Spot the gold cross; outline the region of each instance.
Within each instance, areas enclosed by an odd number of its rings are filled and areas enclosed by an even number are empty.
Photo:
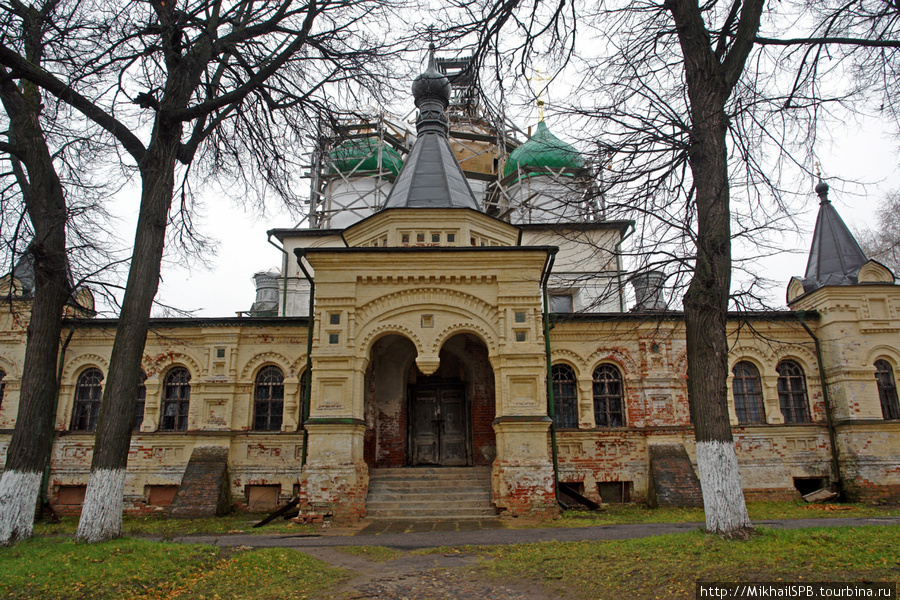
[[[545,103],[541,95],[546,91],[548,86],[544,86],[539,89],[536,102],[539,112],[539,121],[544,121],[544,108]],[[542,82],[545,81],[551,81],[553,77],[542,77],[540,69],[535,69],[535,76],[527,78],[530,81]]]

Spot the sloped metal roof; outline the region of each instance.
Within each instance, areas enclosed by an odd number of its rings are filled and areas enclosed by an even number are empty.
[[[383,208],[468,208],[480,211],[478,203],[449,144],[448,133],[448,120],[445,112],[449,102],[451,87],[449,80],[437,70],[434,55],[434,45],[430,46],[428,67],[413,83],[412,90],[419,113],[417,120],[418,137],[397,178]]]
[[[803,283],[804,291],[809,292],[827,285],[854,285],[858,283],[858,273],[860,268],[868,259],[851,232],[827,197],[828,185],[821,181],[816,187],[816,191],[820,198],[820,206]]]
[[[420,135],[413,147],[399,174],[385,203],[384,208],[408,208],[413,207],[436,208],[468,208],[481,210],[475,197],[451,148],[447,137],[437,132],[430,131]]]

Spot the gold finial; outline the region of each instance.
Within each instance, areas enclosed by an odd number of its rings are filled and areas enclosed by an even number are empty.
[[[820,163],[816,160],[815,167],[817,179],[821,180],[821,174]]]
[[[542,97],[543,93],[547,91],[548,86],[545,85],[539,88],[537,95],[536,106],[537,104],[539,115],[539,121],[544,122],[544,108],[545,102]],[[546,81],[548,82],[552,80],[552,77],[542,77],[540,69],[535,69],[535,76],[528,78],[528,81],[535,81],[539,83]]]

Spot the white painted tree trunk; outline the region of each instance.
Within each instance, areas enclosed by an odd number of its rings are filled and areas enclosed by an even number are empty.
[[[126,469],[98,469],[91,472],[87,487],[78,528],[75,537],[76,541],[91,543],[106,541],[120,537],[122,533],[123,492],[126,473]]]
[[[739,473],[736,455],[733,443],[721,441],[704,441],[697,443],[697,461],[705,512],[707,532],[728,534],[751,527],[744,499]]]
[[[0,478],[0,545],[8,545],[20,540],[31,537],[33,533],[33,525],[42,476],[41,472],[31,472],[11,471],[7,470],[3,472]]]

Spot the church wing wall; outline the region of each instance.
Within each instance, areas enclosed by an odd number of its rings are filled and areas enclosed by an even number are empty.
[[[245,506],[251,489],[276,486],[283,500],[293,494],[301,478],[302,437],[297,433],[306,363],[306,322],[299,319],[223,319],[155,323],[142,364],[146,375],[143,413],[133,437],[126,491],[129,504],[136,510],[158,510],[168,491],[178,485],[195,445],[228,446],[231,493],[236,504]],[[686,357],[682,321],[671,314],[556,318],[551,335],[552,365],[567,365],[574,375],[576,426],[557,431],[561,480],[580,485],[590,497],[645,499],[650,485],[650,446],[678,443],[696,458],[686,391]],[[316,344],[327,346],[331,332],[351,342],[346,359],[320,352],[325,378],[312,387],[337,380],[328,370],[345,363],[356,374],[362,391],[368,350],[381,335],[402,335],[412,342],[426,369],[448,338],[463,332],[481,340],[496,380],[496,417],[544,414],[546,375],[538,298],[534,285],[517,280],[513,269],[506,289],[486,274],[461,279],[436,274],[425,280],[353,273],[351,290],[323,300],[317,317]],[[729,370],[746,361],[757,369],[764,416],[757,422],[741,422],[735,409],[734,372],[729,379],[729,408],[743,483],[749,498],[795,498],[800,487],[830,480],[832,455],[819,362],[813,337],[802,326],[797,315],[780,313],[731,322]],[[806,313],[805,321],[822,346],[844,487],[854,498],[896,498],[900,485],[896,456],[900,456],[900,421],[883,418],[873,363],[883,359],[897,372],[900,356],[896,341],[895,288],[871,286],[868,299],[825,288],[811,295],[818,313]],[[71,498],[87,481],[93,438],[91,432],[71,430],[79,376],[94,368],[106,375],[114,329],[113,323],[79,321],[64,355],[50,488],[54,499]],[[5,373],[0,404],[0,458],[2,462],[15,419],[24,349],[24,326],[8,319],[8,328],[0,333],[0,367]],[[269,367],[280,371],[281,419],[274,431],[255,429],[256,378]],[[167,393],[166,376],[177,368],[189,373],[190,396],[184,432],[160,430]],[[788,361],[801,371],[809,419],[786,423],[780,365]],[[497,430],[497,460],[522,442],[547,444],[546,433],[516,422]],[[598,411],[614,421],[618,413],[597,381],[604,373],[621,375],[621,423],[598,423]],[[529,466],[500,472],[501,486],[523,481]],[[366,426],[360,391],[360,436]],[[341,312],[335,324],[329,313]]]
[[[680,320],[646,315],[644,320],[624,315],[619,318],[558,320],[551,333],[552,363],[571,365],[577,380],[578,427],[557,429],[561,480],[581,486],[587,496],[597,499],[613,484],[620,484],[632,500],[644,500],[649,486],[649,445],[675,443],[685,447],[693,461],[696,457],[687,396],[684,328]],[[792,315],[731,322],[729,368],[744,360],[758,368],[764,416],[761,422],[742,423],[736,414],[732,373],[729,379],[729,409],[745,493],[751,498],[795,498],[802,487],[830,481],[832,456],[822,386],[813,340]],[[861,410],[853,418],[837,425],[839,452],[848,489],[858,497],[897,495],[900,481],[887,462],[900,453],[895,430],[898,423],[867,419]],[[593,380],[598,365],[611,364],[622,373],[623,424],[619,425],[597,425],[595,394],[602,395]],[[779,364],[791,361],[802,370],[809,418],[787,423],[781,407]],[[874,385],[867,402],[878,401]],[[606,400],[598,397],[602,409]]]
[[[129,457],[129,473],[126,483],[126,503],[134,510],[155,510],[163,507],[152,503],[172,500],[167,490],[178,486],[195,445],[219,445],[229,447],[229,471],[232,497],[239,506],[246,500],[250,486],[278,486],[282,496],[292,496],[298,477],[302,445],[297,429],[300,417],[302,372],[306,364],[306,321],[282,320],[276,323],[225,320],[204,326],[203,320],[154,323],[146,345],[142,369],[145,375],[142,419],[136,405],[136,422]],[[57,439],[53,450],[51,476],[51,500],[70,501],[87,482],[93,446],[93,431],[73,431],[72,414],[80,375],[89,369],[97,369],[106,377],[115,326],[100,321],[69,323],[76,330],[65,352],[56,422]],[[257,376],[267,367],[276,367],[284,377],[276,382],[280,423],[276,430],[258,430],[253,419]],[[189,406],[184,430],[164,431],[162,425],[162,411],[167,399],[166,375],[174,369],[186,369],[189,375]],[[9,385],[0,406],[0,461],[4,460],[17,402],[18,388]],[[24,344],[0,344],[0,367],[24,360]],[[77,505],[60,504],[61,511],[77,510]]]

